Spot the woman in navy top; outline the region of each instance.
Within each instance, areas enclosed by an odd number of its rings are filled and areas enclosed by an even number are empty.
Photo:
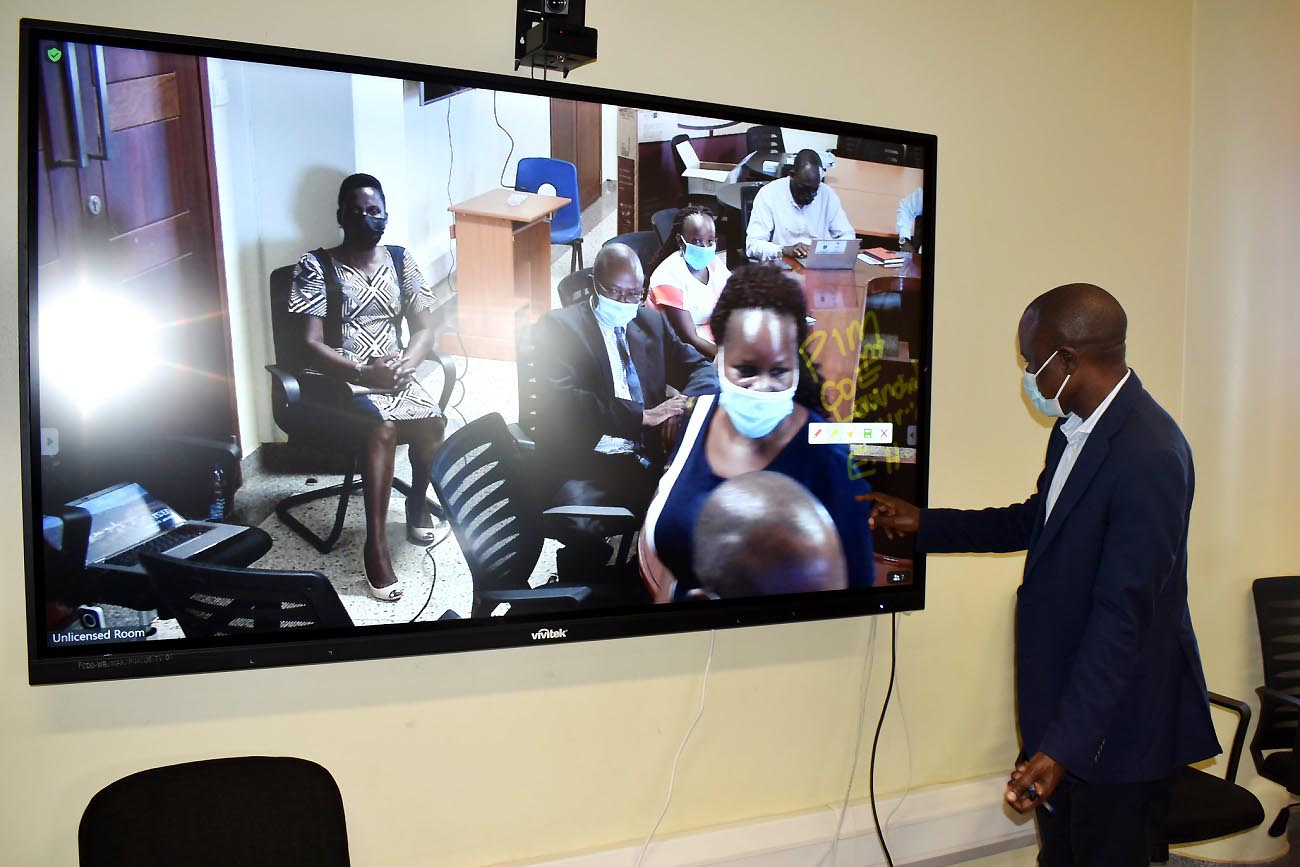
[[[695,527],[704,499],[727,478],[761,470],[779,472],[802,484],[827,508],[838,531],[846,559],[850,587],[870,587],[874,573],[869,516],[868,483],[853,472],[847,447],[809,444],[808,424],[823,421],[813,376],[798,352],[807,336],[806,305],[802,289],[792,277],[770,266],[754,265],[737,269],[726,284],[709,322],[717,343],[720,395],[699,397],[649,510],[640,546],[642,572],[661,602],[680,597],[700,585],[691,564]]]

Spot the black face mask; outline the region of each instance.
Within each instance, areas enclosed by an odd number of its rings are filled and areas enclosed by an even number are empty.
[[[350,246],[363,249],[376,247],[383,236],[387,222],[387,217],[352,213],[343,215],[340,223],[343,230],[345,243]]]

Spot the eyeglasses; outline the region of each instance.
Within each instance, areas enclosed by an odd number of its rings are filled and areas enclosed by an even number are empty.
[[[641,304],[645,296],[645,289],[640,287],[634,290],[616,290],[605,286],[592,274],[592,281],[596,293],[611,300],[621,303]]]

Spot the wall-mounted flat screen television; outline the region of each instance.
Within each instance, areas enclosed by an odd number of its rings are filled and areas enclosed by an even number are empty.
[[[910,543],[868,528],[873,490],[925,503],[928,465],[936,149],[935,136],[772,111],[411,63],[27,20],[20,27],[19,296],[29,679],[42,683],[356,659],[856,616],[924,607],[925,565]],[[861,93],[846,87],[838,115],[870,121]],[[745,102],[770,104],[758,89]]]

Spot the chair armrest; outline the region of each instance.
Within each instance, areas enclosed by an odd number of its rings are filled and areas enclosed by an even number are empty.
[[[541,514],[544,526],[550,519],[563,518],[592,518],[599,519],[610,527],[614,534],[630,532],[640,527],[640,519],[626,508],[588,505],[568,505],[547,509]],[[550,538],[554,538],[547,533]]]
[[[507,427],[519,450],[523,453],[534,453],[536,450],[536,442],[516,423],[511,423]]]
[[[589,599],[592,592],[590,587],[579,585],[550,584],[531,589],[491,590],[475,591],[475,608],[482,610],[483,615],[489,615],[498,604],[509,603],[514,613],[523,614],[535,612],[544,612],[577,607]]]
[[[293,405],[301,399],[301,387],[296,375],[287,368],[277,365],[268,365],[264,368],[272,375],[274,391],[283,396],[284,405]]]
[[[1224,778],[1227,782],[1234,783],[1239,766],[1241,754],[1252,714],[1248,703],[1209,691],[1208,697],[1211,704],[1238,714],[1238,720],[1229,754],[1228,764]]]
[[[443,379],[442,390],[438,400],[439,407],[445,414],[456,380],[456,371],[454,361],[450,358],[437,350],[431,350],[428,355],[428,359],[440,365],[443,372]]]

